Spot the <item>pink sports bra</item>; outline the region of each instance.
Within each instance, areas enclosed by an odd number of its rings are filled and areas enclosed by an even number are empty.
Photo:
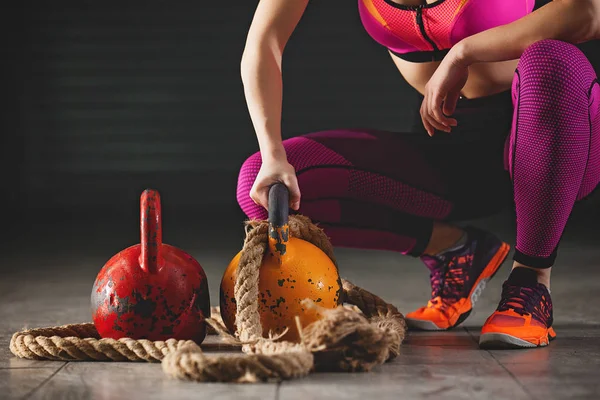
[[[415,62],[440,61],[454,44],[469,36],[494,27],[507,24],[519,19],[552,0],[438,0],[432,3],[415,6],[401,5],[389,0],[358,0],[360,17],[366,30],[375,41],[389,49],[392,53],[405,60]]]

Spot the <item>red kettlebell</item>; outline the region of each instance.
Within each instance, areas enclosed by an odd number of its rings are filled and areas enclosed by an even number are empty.
[[[162,243],[162,229],[160,195],[157,191],[148,189],[141,194],[141,244],[134,245],[121,251],[110,259],[100,271],[94,284],[91,296],[93,321],[101,337],[117,339],[125,337],[136,339],[163,340],[174,338],[182,340],[190,339],[200,344],[205,337],[206,331],[204,319],[210,316],[210,302],[207,278],[200,264],[187,253],[175,247]]]

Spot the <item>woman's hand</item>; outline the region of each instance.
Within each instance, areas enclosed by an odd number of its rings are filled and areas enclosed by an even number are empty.
[[[270,187],[275,183],[280,182],[284,184],[288,189],[290,193],[290,209],[299,210],[301,196],[297,179],[294,167],[288,163],[285,157],[263,160],[260,170],[250,192],[250,196],[256,204],[261,205],[268,210],[268,195]]]
[[[454,113],[457,101],[463,88],[467,81],[468,75],[468,65],[460,61],[460,57],[456,56],[458,52],[453,52],[455,46],[446,56],[430,79],[425,88],[424,97],[420,112],[424,126],[430,136],[434,135],[434,128],[441,131],[450,132],[451,128],[457,125],[457,121],[453,118],[448,117]]]

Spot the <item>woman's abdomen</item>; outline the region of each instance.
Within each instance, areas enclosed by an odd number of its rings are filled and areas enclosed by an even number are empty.
[[[503,62],[474,64],[469,67],[469,77],[467,82],[462,91],[463,96],[469,98],[475,98],[487,96],[511,89],[512,81],[518,60],[512,60]],[[393,60],[401,74],[407,82],[411,86],[420,93],[424,95],[426,85],[439,66],[440,62],[416,63],[408,62],[392,55]]]

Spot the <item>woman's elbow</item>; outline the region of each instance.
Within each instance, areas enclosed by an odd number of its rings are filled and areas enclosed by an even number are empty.
[[[249,78],[254,78],[258,72],[266,70],[274,74],[281,66],[281,53],[273,51],[273,49],[268,46],[255,46],[249,47],[247,46],[244,50],[241,58],[240,67],[241,76],[243,82]]]
[[[261,62],[261,58],[265,57],[264,51],[262,50],[260,45],[246,45],[242,54],[240,62],[240,69],[242,81],[244,81],[251,76],[254,76]]]
[[[246,52],[247,51],[244,51],[241,57],[240,64],[240,74],[242,81],[245,81],[249,73],[250,69],[250,62],[249,57]]]

